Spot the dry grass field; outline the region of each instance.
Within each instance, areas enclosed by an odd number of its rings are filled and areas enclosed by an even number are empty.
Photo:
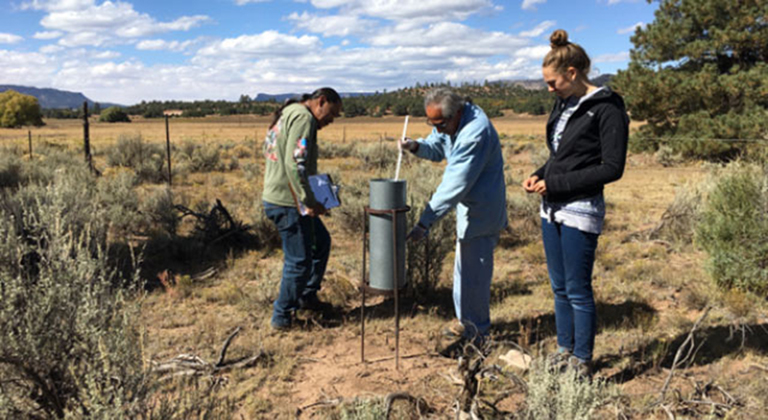
[[[166,361],[180,354],[192,354],[215,362],[226,338],[239,326],[242,330],[229,347],[228,358],[248,357],[263,351],[267,357],[251,367],[224,373],[214,382],[204,382],[201,388],[233,404],[232,419],[322,419],[381,418],[388,394],[406,393],[427,404],[423,418],[452,418],[461,387],[455,383],[457,362],[440,357],[435,349],[445,344],[438,331],[452,320],[451,288],[452,252],[444,257],[438,281],[427,293],[407,291],[401,303],[400,370],[395,370],[393,303],[384,297],[369,298],[366,309],[366,364],[360,361],[360,316],[361,238],[355,227],[367,198],[367,179],[394,176],[395,140],[402,130],[401,117],[341,119],[320,132],[320,172],[329,172],[341,183],[344,206],[324,219],[334,241],[331,259],[320,298],[334,307],[322,314],[299,312],[299,327],[287,332],[270,331],[271,300],[277,296],[281,267],[281,250],[272,246],[230,248],[227,252],[203,253],[193,261],[147,255],[142,277],[158,286],[157,275],[167,269],[176,279],[174,286],[151,288],[143,298],[144,351],[147,361]],[[657,226],[678,192],[706,179],[705,165],[694,163],[665,168],[648,155],[630,155],[624,178],[606,188],[607,228],[600,240],[594,276],[599,322],[595,355],[598,379],[604,380],[606,396],[591,418],[672,418],[702,418],[759,419],[768,413],[768,333],[767,302],[742,293],[723,293],[714,286],[705,269],[705,255],[695,245],[648,238],[644,233]],[[536,200],[523,194],[519,184],[543,158],[544,117],[507,116],[492,120],[503,142],[511,227],[497,248],[491,308],[493,349],[483,364],[505,366],[498,357],[519,345],[537,360],[555,348],[553,304],[536,218]],[[262,172],[261,144],[268,120],[264,117],[237,116],[196,119],[171,119],[171,141],[178,147],[188,142],[219,148],[221,166],[210,172],[178,172],[173,179],[174,201],[190,208],[208,208],[219,198],[235,219],[254,226],[263,226],[260,203]],[[165,144],[164,121],[136,119],[128,124],[91,123],[91,140],[97,167],[108,177],[120,170],[106,167],[106,152],[123,135],[140,135],[148,143]],[[511,418],[527,402],[525,388],[490,374],[480,378],[478,398],[489,403],[481,407],[487,418]],[[55,120],[32,132],[33,148],[46,143],[78,151],[82,141],[82,122],[74,120]],[[427,196],[439,182],[442,165],[419,162],[405,155],[403,173],[414,201]],[[697,331],[694,357],[669,375],[675,354],[696,321],[711,307]],[[27,131],[2,129],[1,143],[23,150],[27,149]],[[416,405],[400,399],[391,418],[420,418]],[[428,134],[429,126],[415,118],[407,131],[412,138]],[[662,388],[671,375],[665,404],[656,404]],[[192,229],[193,221],[185,217],[178,232],[182,236]],[[144,183],[138,187],[144,195],[162,186]],[[524,380],[532,380],[527,372],[511,371]],[[213,266],[213,276],[197,275]]]

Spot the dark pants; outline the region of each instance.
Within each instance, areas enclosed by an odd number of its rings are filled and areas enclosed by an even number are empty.
[[[299,308],[299,299],[314,298],[320,289],[331,249],[331,239],[326,227],[318,217],[301,216],[296,208],[278,206],[268,203],[264,203],[265,214],[276,226],[281,236],[284,255],[284,263],[279,295],[274,304],[272,323],[278,325],[290,325],[291,313]]]
[[[596,249],[599,235],[585,232],[557,223],[552,223],[542,218],[543,240],[551,286],[554,292],[557,341],[559,346],[572,352],[574,356],[586,361],[592,360],[596,330],[596,311],[591,281]]]

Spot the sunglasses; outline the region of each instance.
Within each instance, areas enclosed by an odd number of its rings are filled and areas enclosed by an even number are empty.
[[[450,122],[451,120],[450,118],[448,119],[442,119],[444,120],[440,122],[436,122],[430,121],[428,118],[426,121],[427,125],[431,126],[441,131],[445,130],[445,129]]]

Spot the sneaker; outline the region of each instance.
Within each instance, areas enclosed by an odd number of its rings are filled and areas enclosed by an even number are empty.
[[[273,316],[270,323],[272,330],[277,331],[286,331],[292,328],[292,318],[286,318]]]
[[[559,346],[557,351],[548,355],[547,356],[546,361],[547,365],[552,372],[563,373],[568,367],[570,358],[573,357],[571,352],[567,349]]]
[[[441,356],[451,359],[458,359],[459,357],[464,356],[467,339],[463,337],[459,337],[459,338],[449,344],[438,351]]]
[[[299,305],[300,309],[315,312],[320,312],[324,313],[329,312],[334,308],[330,303],[320,301],[316,294],[311,295],[305,296],[299,299]]]
[[[586,379],[591,379],[592,375],[592,365],[591,361],[584,360],[579,358],[575,356],[571,356],[568,360],[567,368],[574,370],[579,378]]]

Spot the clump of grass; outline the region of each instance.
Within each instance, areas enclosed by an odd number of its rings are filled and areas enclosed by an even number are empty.
[[[608,401],[612,392],[601,378],[590,381],[581,379],[574,370],[570,369],[561,374],[557,372],[544,360],[538,359],[532,365],[527,381],[528,385],[523,418],[534,420],[550,419],[554,420],[567,419],[572,420],[591,419],[598,409]]]
[[[115,167],[124,167],[132,169],[136,174],[140,181],[157,182],[167,181],[167,175],[166,158],[162,147],[157,144],[145,143],[141,135],[126,135],[124,134],[119,136],[116,145],[107,151],[107,165]]]
[[[190,140],[185,140],[179,149],[177,155],[178,163],[182,168],[191,172],[202,172],[221,171],[227,168],[221,157],[220,148],[213,145],[200,144]]]

